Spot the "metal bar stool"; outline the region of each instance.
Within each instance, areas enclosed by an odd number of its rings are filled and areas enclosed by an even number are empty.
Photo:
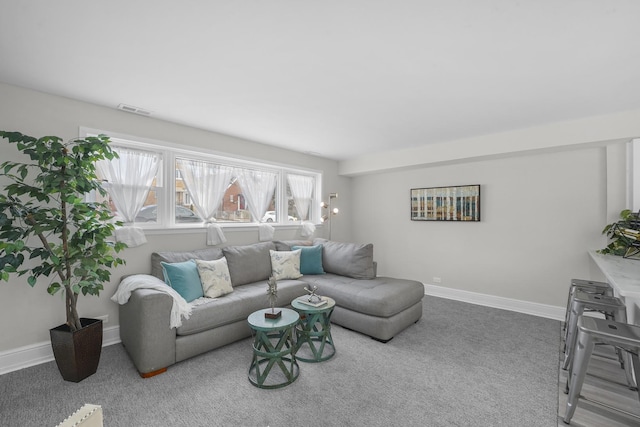
[[[609,319],[624,323],[627,321],[625,304],[619,298],[602,295],[595,295],[577,291],[574,296],[571,304],[566,334],[565,349],[565,355],[562,367],[564,370],[568,369],[571,363],[576,342],[578,317],[582,315],[586,310],[595,311],[602,313]],[[622,367],[624,367],[620,353],[618,353],[621,360]]]
[[[566,332],[566,330],[572,300],[576,291],[580,291],[591,294],[601,295],[614,296],[613,288],[608,283],[574,278],[571,281],[566,308],[565,321],[562,329]],[[565,341],[566,339],[566,333],[565,334]]]
[[[625,372],[627,376],[627,381],[630,385],[634,383],[633,374],[631,370],[631,362],[636,373],[640,371],[640,362],[638,355],[640,348],[640,327],[610,320],[579,316],[577,324],[577,343],[573,363],[570,369],[567,381],[568,397],[565,415],[563,421],[568,425],[575,412],[587,369],[595,344],[599,343],[613,345],[624,350],[625,366]],[[640,390],[636,389],[640,400]],[[606,405],[604,405],[612,409],[616,409]]]

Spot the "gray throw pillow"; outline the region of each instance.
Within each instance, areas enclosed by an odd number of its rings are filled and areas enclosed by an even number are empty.
[[[337,242],[317,238],[313,241],[314,245],[321,244],[323,247],[323,254],[322,261],[325,272],[336,274],[358,279],[371,279],[375,278],[375,273],[373,259],[373,244],[361,244]]]
[[[276,246],[276,251],[291,251],[293,246],[311,246],[313,241],[307,240],[288,240],[280,241],[276,240],[274,242]]]
[[[232,284],[234,287],[263,280],[267,280],[272,272],[270,250],[275,250],[275,244],[271,241],[242,246],[230,246],[221,248],[227,261]]]
[[[182,262],[194,259],[195,260],[205,260],[210,261],[219,259],[223,257],[223,251],[219,248],[207,248],[190,251],[180,252],[171,251],[161,252],[155,252],[151,254],[151,274],[159,279],[164,280],[163,268],[162,267],[161,262],[172,263]]]

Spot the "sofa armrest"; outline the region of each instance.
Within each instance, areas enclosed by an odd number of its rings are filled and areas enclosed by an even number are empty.
[[[173,300],[168,294],[151,289],[138,289],[133,291],[129,300],[126,304],[119,306],[120,335],[122,342],[135,366],[142,376],[162,370],[175,363],[176,341],[176,328],[170,328],[170,316]]]

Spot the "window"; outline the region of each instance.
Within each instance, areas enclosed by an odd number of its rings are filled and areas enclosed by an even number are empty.
[[[118,219],[129,222],[121,213],[117,206],[127,206],[128,220],[143,228],[164,228],[200,226],[206,222],[214,222],[224,225],[250,225],[262,222],[274,224],[294,224],[304,220],[319,223],[319,202],[316,195],[320,194],[321,172],[223,156],[202,150],[187,149],[155,141],[137,140],[131,137],[111,136],[112,148],[123,158],[122,153],[134,153],[124,157],[157,159],[158,167],[156,171],[143,171],[129,160],[119,163],[127,172],[128,180],[134,183],[133,187],[142,187],[142,179],[130,178],[146,176],[146,195],[142,198],[143,189],[139,189],[137,205],[129,207],[120,200],[127,191],[123,186],[115,186],[107,172],[99,173],[99,177],[107,182],[111,205]],[[111,133],[103,131],[84,130],[84,136]],[[175,178],[163,183],[163,176]],[[130,212],[136,212],[132,218]]]

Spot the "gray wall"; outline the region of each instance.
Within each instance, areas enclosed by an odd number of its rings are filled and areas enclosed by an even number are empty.
[[[341,213],[334,221],[332,233],[335,239],[351,240],[347,219],[350,214],[350,179],[338,176],[336,162],[236,138],[126,113],[113,109],[28,90],[0,83],[0,129],[19,131],[32,136],[56,135],[65,139],[77,137],[81,126],[208,149],[233,155],[324,171],[323,193],[338,192],[341,199],[335,204],[340,207]],[[48,329],[65,322],[63,294],[51,296],[46,293],[46,281],[42,280],[32,289],[28,286],[25,278],[12,278],[9,282],[0,282],[0,352],[48,341]],[[184,250],[205,247],[205,231],[196,230],[192,232],[170,232],[148,235],[148,244],[121,252],[128,264],[113,271],[112,279],[99,298],[82,297],[78,305],[80,315],[85,317],[109,315],[109,322],[105,327],[118,325],[117,305],[110,300],[122,275],[150,271],[150,252],[158,250]],[[257,227],[238,228],[225,232],[229,244],[247,244],[258,240]],[[276,230],[275,239],[299,238],[298,228],[285,226]],[[0,160],[17,159],[14,148],[4,141],[0,145]],[[319,228],[315,235],[324,236],[327,230]]]
[[[117,110],[0,84],[0,129],[20,131],[34,136],[55,135],[65,138],[77,137],[80,126],[209,149],[229,154],[317,169],[324,172],[323,193],[338,192],[339,215],[333,218],[333,240],[372,242],[380,274],[416,279],[433,285],[433,277],[440,277],[444,287],[556,306],[564,305],[570,277],[599,277],[585,251],[602,247],[605,241],[599,231],[625,207],[626,181],[625,142],[640,133],[640,111],[557,124],[393,153],[377,153],[339,163],[210,132],[121,112]],[[0,283],[0,352],[48,341],[48,329],[64,322],[64,302],[61,296],[48,296],[43,282],[32,289],[22,280],[13,278],[9,283]],[[482,188],[482,221],[478,223],[425,223],[409,221],[409,191],[412,187],[480,184]],[[127,265],[115,271],[101,298],[83,298],[78,305],[82,316],[110,315],[108,327],[117,325],[117,305],[110,301],[121,275],[149,271],[151,251],[187,249],[205,247],[205,232],[179,233],[169,231],[148,236],[148,245],[125,250]],[[243,244],[257,241],[257,228],[235,229],[227,232],[228,244]],[[276,238],[294,238],[299,234],[295,228],[284,227],[277,230]],[[5,159],[12,155],[0,144],[0,158]],[[317,233],[326,236],[326,228]]]
[[[358,176],[353,178],[354,239],[373,241],[380,274],[416,279],[425,283],[466,291],[556,306],[564,306],[569,280],[574,277],[591,277],[594,272],[586,250],[602,248],[605,241],[601,233],[611,214],[624,208],[625,143],[614,143],[607,146],[583,146],[568,150],[514,155],[506,157]],[[411,188],[432,187],[469,184],[481,184],[481,223],[421,222],[410,220],[409,192]],[[442,283],[434,283],[433,277],[441,277]]]

